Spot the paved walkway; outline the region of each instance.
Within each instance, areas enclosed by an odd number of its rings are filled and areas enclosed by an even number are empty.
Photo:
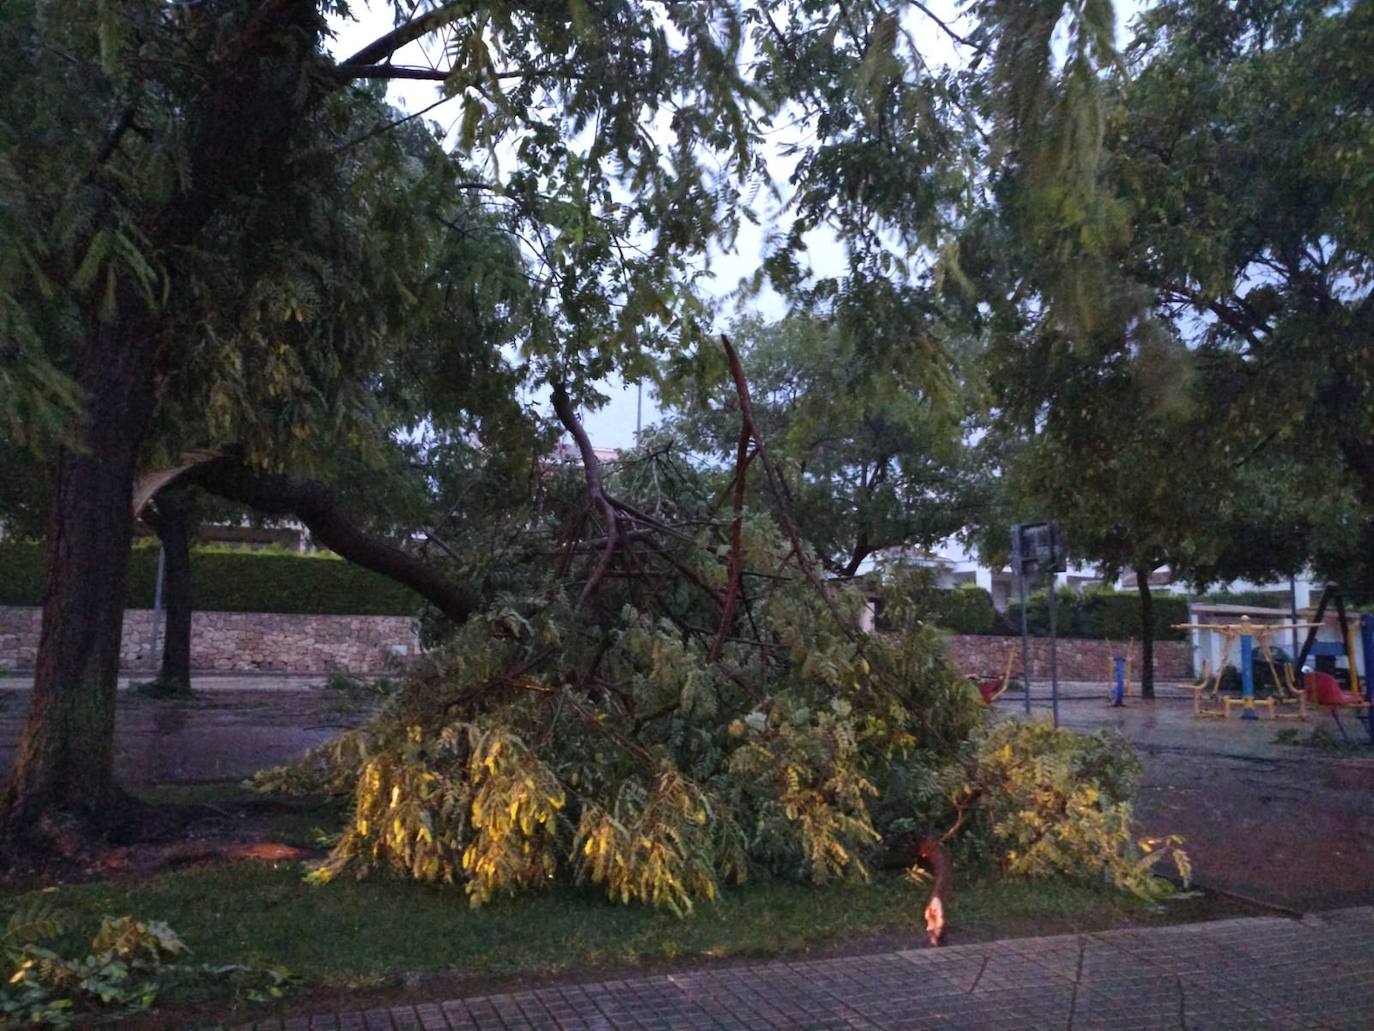
[[[834,1028],[1105,1029],[1337,1028],[1364,1031],[1374,1027],[1374,906],[1332,912],[1295,921],[1273,917],[1030,939],[814,961],[779,962],[544,989],[413,1006],[274,1021],[257,1028],[417,1031],[548,1029],[693,1029]]]

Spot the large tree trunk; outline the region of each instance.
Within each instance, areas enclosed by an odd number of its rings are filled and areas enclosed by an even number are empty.
[[[1138,566],[1135,571],[1137,578],[1137,586],[1140,596],[1141,634],[1141,661],[1140,676],[1141,698],[1154,700],[1154,636],[1153,603],[1149,580],[1151,570]]]
[[[0,819],[7,830],[29,831],[46,810],[66,810],[99,826],[114,819],[120,794],[113,780],[113,728],[127,566],[132,534],[130,503],[136,458],[148,428],[153,405],[152,362],[155,348],[149,318],[131,312],[118,326],[94,326],[81,348],[80,382],[88,397],[80,450],[64,449],[58,455],[47,517],[47,581],[32,700],[13,771],[0,799]],[[139,300],[127,296],[120,299],[139,311]]]
[[[191,694],[191,642],[193,595],[190,556],[190,541],[192,533],[191,507],[183,492],[166,490],[159,494],[154,505],[145,510],[144,519],[155,529],[161,542],[164,556],[164,576],[163,599],[166,614],[163,651],[157,681],[162,692],[177,694]]]
[[[79,449],[64,449],[58,456],[47,520],[48,578],[31,706],[15,764],[0,799],[0,835],[31,836],[44,815],[62,809],[98,828],[116,823],[120,794],[113,777],[114,711],[127,565],[132,532],[131,501],[136,461],[156,407],[156,365],[161,322],[125,275],[116,292],[113,317],[85,312],[85,335],[74,356],[85,404]],[[269,179],[283,176],[291,138],[308,98],[302,95],[303,70],[323,25],[315,5],[305,0],[273,0],[258,7],[243,7],[240,33],[219,48],[194,87],[201,92],[182,101],[182,123],[190,138],[185,189],[159,208],[140,210],[147,252],[159,258],[198,241],[206,226],[236,194],[272,187]],[[177,297],[174,269],[169,269],[172,297]]]

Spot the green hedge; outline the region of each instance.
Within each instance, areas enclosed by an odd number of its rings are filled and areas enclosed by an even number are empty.
[[[191,557],[195,609],[202,611],[234,611],[312,614],[415,615],[423,604],[417,594],[393,581],[332,556],[209,548],[193,549]],[[42,604],[46,572],[41,545],[30,542],[0,542],[0,605],[35,606]],[[131,608],[152,608],[155,590],[158,548],[143,545],[132,550],[125,604]]]
[[[1140,639],[1140,600],[1137,592],[1089,591],[1081,593],[1062,588],[1058,593],[1057,628],[1060,637],[1115,640]],[[1152,597],[1155,640],[1187,640],[1187,631],[1174,630],[1172,624],[1188,622],[1187,599],[1172,595],[1156,594]],[[1037,592],[1028,599],[1027,614],[1030,633],[1034,636],[1049,636],[1049,606],[1047,592]],[[1012,603],[1006,614],[1006,622],[1015,632],[1020,633],[1020,603]]]
[[[941,627],[957,634],[988,635],[998,633],[997,615],[990,593],[984,589],[973,585],[963,585],[953,589],[936,591],[937,599],[932,607],[931,620]]]

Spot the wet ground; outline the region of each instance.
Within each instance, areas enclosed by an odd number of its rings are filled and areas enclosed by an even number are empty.
[[[366,718],[368,704],[344,692],[322,688],[320,677],[206,677],[195,680],[196,695],[190,700],[150,699],[121,688],[117,702],[116,772],[122,783],[131,787],[168,782],[187,782],[245,778],[261,768],[284,764]],[[28,683],[20,678],[0,678],[0,764],[8,766],[22,732],[29,696]]]
[[[1183,834],[1199,883],[1297,912],[1374,902],[1374,748],[1359,747],[1337,753],[1275,742],[1277,731],[1287,728],[1306,739],[1319,726],[1338,739],[1339,731],[1328,713],[1315,711],[1306,722],[1288,720],[1195,719],[1190,693],[1164,688],[1153,703],[1130,700],[1119,710],[1106,705],[1104,688],[1073,687],[1060,705],[1061,724],[1077,729],[1117,728],[1137,746],[1144,761],[1144,775],[1135,810],[1144,835]],[[1345,724],[1356,741],[1367,741],[1363,726],[1348,718]],[[1005,696],[998,708],[1019,712],[1021,703]],[[1036,705],[1035,716],[1048,717],[1048,708]]]
[[[1374,899],[1374,748],[1338,753],[1275,742],[1276,731],[1289,727],[1305,738],[1318,726],[1336,732],[1329,715],[1317,712],[1307,721],[1194,720],[1189,694],[1165,688],[1152,704],[1130,699],[1124,709],[1108,707],[1104,687],[1072,684],[1061,699],[1061,723],[1077,729],[1117,728],[1138,746],[1146,767],[1136,814],[1146,835],[1183,834],[1200,884],[1293,911],[1366,904]],[[118,702],[117,772],[126,785],[242,778],[263,767],[286,762],[367,716],[368,700],[319,686],[320,678],[256,677],[205,677],[196,681],[197,696],[189,701],[157,700],[122,691]],[[0,764],[8,765],[21,731],[29,696],[25,679],[0,679]],[[1006,715],[1020,714],[1022,701],[1008,695],[997,704]],[[1036,703],[1034,716],[1048,719],[1048,706]]]

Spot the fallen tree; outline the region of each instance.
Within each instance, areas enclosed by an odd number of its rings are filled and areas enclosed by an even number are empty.
[[[730,883],[760,872],[815,881],[864,875],[874,862],[934,867],[936,895],[926,915],[931,940],[939,939],[950,883],[949,853],[994,856],[1011,872],[1109,875],[1124,888],[1150,895],[1169,890],[1149,869],[1169,846],[1140,857],[1130,834],[1131,757],[1119,742],[1011,725],[988,728],[985,707],[947,662],[940,634],[895,598],[887,610],[894,632],[867,636],[856,629],[866,597],[853,583],[826,581],[790,522],[786,488],[752,419],[744,372],[726,340],[742,421],[738,462],[727,483],[714,482],[663,446],[608,468],[597,458],[565,390],[554,386],[555,411],[579,447],[581,488],[564,509],[522,516],[521,545],[501,580],[507,587],[457,625],[374,721],[333,741],[296,766],[261,774],[264,790],[332,792],[351,799],[352,817],[315,880],[388,868],[421,880],[460,883],[473,904],[571,877],[599,885],[615,900],[647,902],[683,915]],[[768,480],[769,512],[748,510],[740,483],[756,467]]]

